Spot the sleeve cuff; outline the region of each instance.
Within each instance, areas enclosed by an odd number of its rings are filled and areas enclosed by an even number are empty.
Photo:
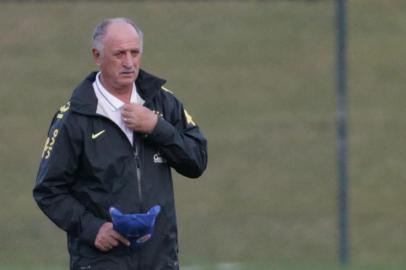
[[[81,233],[80,238],[88,243],[93,246],[97,235],[100,228],[106,221],[98,218],[94,218],[86,224],[86,225]]]
[[[159,117],[156,125],[152,132],[148,135],[148,139],[149,139],[158,144],[162,145],[172,141],[177,131],[171,124],[164,119],[160,117]]]

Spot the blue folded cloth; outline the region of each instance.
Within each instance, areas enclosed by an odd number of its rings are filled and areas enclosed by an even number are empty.
[[[158,204],[149,209],[148,213],[125,214],[121,213],[117,208],[111,207],[109,211],[111,216],[114,230],[115,230],[128,239],[131,243],[130,247],[134,248],[139,247],[150,239],[152,236],[156,218],[160,212],[161,208]]]

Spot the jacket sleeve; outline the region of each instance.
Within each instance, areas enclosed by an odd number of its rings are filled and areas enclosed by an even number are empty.
[[[33,193],[34,198],[40,208],[57,226],[66,231],[93,245],[96,236],[100,227],[105,221],[96,217],[85,208],[70,192],[70,188],[75,182],[75,173],[78,167],[79,157],[82,150],[82,144],[77,126],[69,123],[69,115],[58,114],[64,118],[54,120],[49,131],[47,141],[46,141]]]
[[[149,134],[148,139],[159,146],[159,150],[167,160],[168,164],[172,167],[179,173],[187,177],[196,178],[200,176],[206,168],[207,164],[207,140],[200,131],[198,126],[194,122],[189,114],[184,108],[183,104],[171,94],[166,94],[166,98],[164,104],[164,117],[158,117],[158,122],[151,134]]]

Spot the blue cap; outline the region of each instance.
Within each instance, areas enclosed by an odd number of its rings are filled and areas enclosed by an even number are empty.
[[[156,218],[160,212],[161,208],[159,205],[154,205],[147,213],[127,214],[123,214],[117,209],[113,207],[110,208],[110,213],[112,220],[114,230],[115,230],[128,239],[131,243],[130,247],[138,247],[149,240],[152,236]]]

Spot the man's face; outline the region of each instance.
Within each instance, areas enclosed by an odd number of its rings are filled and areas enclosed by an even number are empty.
[[[117,91],[131,89],[134,81],[138,75],[141,62],[142,49],[140,37],[134,28],[130,25],[126,23],[113,23],[108,26],[106,34],[103,40],[104,47],[102,53],[93,48],[93,54],[101,72],[102,83],[109,90]]]

